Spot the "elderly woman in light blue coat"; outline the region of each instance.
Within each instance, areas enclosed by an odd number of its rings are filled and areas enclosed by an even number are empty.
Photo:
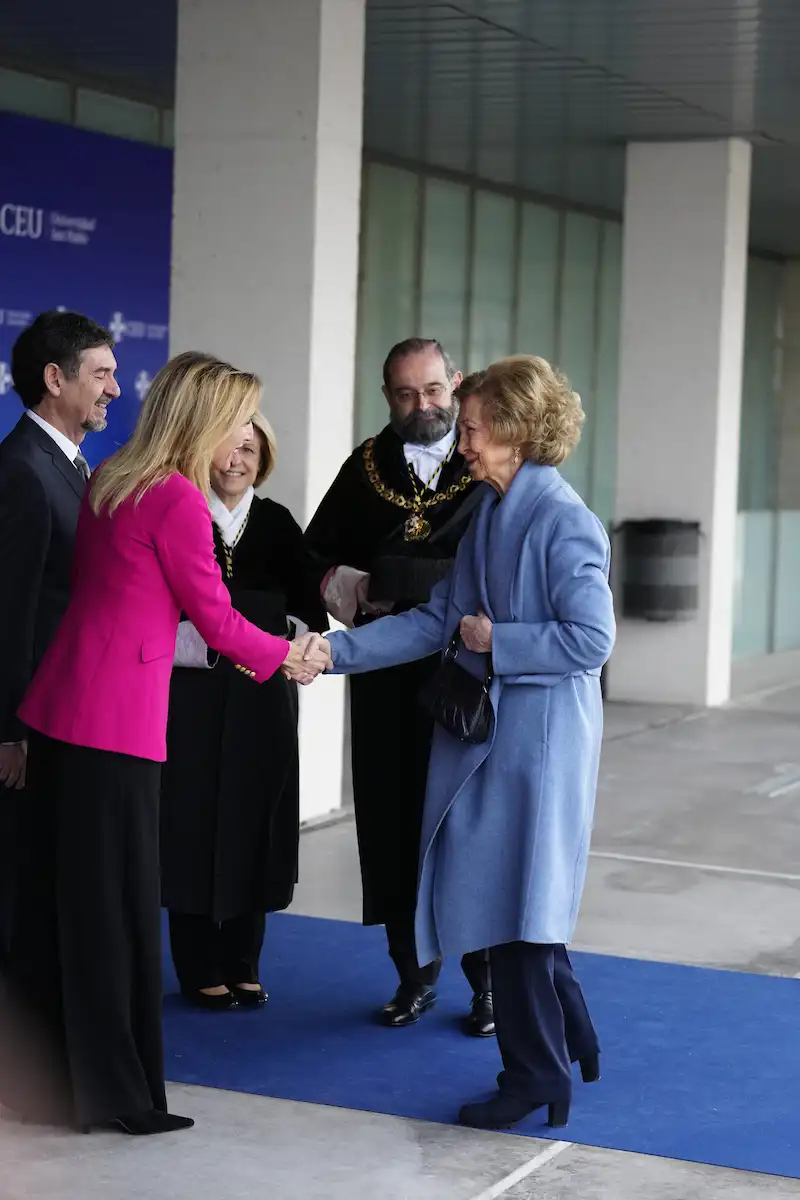
[[[334,672],[362,672],[415,660],[447,647],[456,632],[464,644],[458,661],[479,678],[490,665],[493,732],[484,744],[467,744],[437,727],[431,756],[422,834],[416,931],[420,963],[489,946],[496,1026],[503,1067],[498,1092],[489,1102],[468,1104],[460,1112],[461,1123],[484,1128],[509,1127],[535,1109],[547,1107],[550,1126],[567,1124],[572,1084],[570,1058],[594,1054],[583,1077],[596,1078],[596,1037],[564,947],[572,938],[583,888],[591,833],[602,733],[601,670],[613,647],[615,626],[608,577],[610,550],[604,528],[555,468],[578,443],[583,416],[579,398],[561,375],[542,359],[520,355],[494,364],[473,382],[460,411],[460,448],[475,478],[486,481],[485,494],[459,550],[451,577],[438,586],[428,604],[361,629],[328,635]],[[585,1051],[570,1052],[579,1024]]]

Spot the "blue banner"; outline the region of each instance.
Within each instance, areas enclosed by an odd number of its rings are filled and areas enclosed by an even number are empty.
[[[104,433],[87,436],[82,449],[92,467],[127,439],[152,377],[168,357],[168,330],[172,177],[172,153],[168,150],[9,114],[0,114],[0,439],[7,434],[24,410],[10,384],[10,352],[17,335],[43,310],[62,308],[80,311],[111,330],[115,338],[121,396],[109,408],[109,425]]]

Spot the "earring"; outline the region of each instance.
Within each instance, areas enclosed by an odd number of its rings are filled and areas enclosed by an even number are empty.
[[[514,448],[514,458],[513,460],[515,464],[520,464],[520,453],[519,448]]]

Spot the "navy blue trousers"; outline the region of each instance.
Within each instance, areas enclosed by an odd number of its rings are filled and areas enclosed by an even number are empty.
[[[493,991],[496,1032],[504,1069],[498,1078],[500,1088],[532,1102],[550,1102],[569,1101],[572,1089],[571,1062],[599,1053],[598,1040],[579,984],[564,946],[516,942],[492,947],[489,952]]]

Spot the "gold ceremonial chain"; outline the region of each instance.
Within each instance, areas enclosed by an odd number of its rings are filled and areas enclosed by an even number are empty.
[[[233,576],[233,552],[240,540],[246,528],[249,521],[250,512],[249,511],[240,530],[230,548],[224,540],[222,540],[226,577],[230,580]],[[241,664],[234,664],[236,670],[245,675],[251,678],[255,678],[255,671],[247,668]]]
[[[230,548],[222,538],[223,551],[225,562],[225,567],[226,577],[230,580],[233,576],[233,552],[238,544],[249,522],[250,512],[248,512],[240,530]]]
[[[369,480],[377,494],[399,508],[412,510],[404,526],[404,541],[415,541],[427,539],[431,532],[431,524],[421,515],[424,511],[446,501],[454,499],[468,487],[472,480],[470,475],[464,475],[458,482],[451,485],[443,492],[437,492],[430,498],[419,492],[412,474],[411,481],[414,492],[413,498],[406,497],[389,487],[381,480],[374,462],[373,450],[375,438],[370,438],[365,445],[363,455],[364,466]],[[431,484],[437,480],[444,464],[442,462]]]

